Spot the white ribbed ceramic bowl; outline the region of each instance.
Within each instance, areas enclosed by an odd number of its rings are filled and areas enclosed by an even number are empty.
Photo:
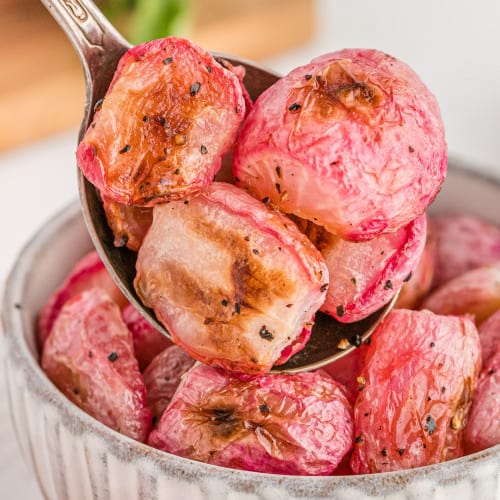
[[[500,499],[500,446],[442,464],[398,472],[359,476],[333,477],[296,477],[245,472],[208,465],[170,455],[141,444],[117,433],[88,416],[63,396],[46,377],[39,366],[34,329],[36,315],[47,298],[73,265],[91,246],[78,206],[74,204],[59,214],[35,235],[21,253],[7,283],[3,306],[3,316],[6,346],[5,372],[11,415],[18,441],[24,456],[36,475],[45,497],[51,499],[104,499],[108,500],[149,499],[260,499],[277,500],[331,498],[343,500],[367,498],[445,500],[473,499],[487,500]],[[476,214],[500,224],[500,182],[473,175],[462,166],[451,168],[445,186],[433,208],[440,211],[451,208]]]

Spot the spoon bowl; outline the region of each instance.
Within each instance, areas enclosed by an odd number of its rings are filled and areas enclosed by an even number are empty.
[[[95,108],[106,93],[120,58],[131,46],[109,22],[91,0],[41,0],[70,39],[80,57],[84,71],[87,91],[85,108],[78,138],[80,142],[92,120]],[[87,228],[96,249],[112,277],[127,298],[152,325],[170,339],[169,333],[156,317],[153,311],[142,304],[134,289],[136,254],[124,247],[113,246],[114,237],[108,225],[99,193],[78,168],[78,182],[80,199]],[[286,364],[272,368],[272,372],[293,373],[319,368],[342,357],[358,346],[369,337],[379,323],[393,307],[397,298],[397,294],[384,307],[363,320],[353,323],[341,323],[327,315],[318,312],[310,339],[303,350],[294,355]],[[250,61],[221,53],[212,53],[216,59],[225,60],[236,66],[240,65],[245,68],[244,84],[253,101],[280,76]],[[224,163],[230,167],[230,158],[226,158]],[[222,172],[227,171],[223,164]]]

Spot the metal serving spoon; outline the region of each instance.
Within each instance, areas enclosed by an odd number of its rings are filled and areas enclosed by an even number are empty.
[[[118,62],[122,55],[129,49],[130,45],[109,22],[91,0],[41,0],[66,34],[74,46],[82,62],[86,83],[86,104],[79,134],[79,142],[92,120],[96,104],[104,97],[112,78]],[[317,314],[311,337],[305,348],[294,356],[284,365],[273,368],[273,372],[297,372],[319,368],[342,357],[358,346],[369,337],[377,325],[393,307],[397,296],[380,310],[363,320],[355,323],[343,324],[322,313]],[[123,247],[114,247],[113,236],[108,226],[99,195],[93,185],[89,183],[78,168],[79,193],[85,221],[93,243],[111,275],[129,301],[160,331],[169,338],[169,333],[157,319],[153,311],[143,306],[135,291],[133,285],[135,270],[136,254]],[[244,83],[252,99],[256,98],[259,94],[275,82],[280,76],[261,67],[250,61],[219,53],[213,53],[216,58],[227,60],[234,65],[244,65],[246,72]]]

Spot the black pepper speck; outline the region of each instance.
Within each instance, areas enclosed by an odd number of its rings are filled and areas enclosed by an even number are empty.
[[[426,419],[426,429],[430,436],[436,429],[436,423],[434,419],[431,415],[428,415]]]
[[[270,410],[268,406],[264,403],[259,405],[259,411],[264,415],[268,415],[270,412]]]
[[[356,335],[352,335],[349,339],[349,343],[354,346],[357,347],[361,346],[362,340],[361,336],[358,334],[354,334]]]
[[[274,339],[274,335],[266,328],[266,325],[262,325],[262,326],[259,331],[259,336],[265,340],[271,341]]]
[[[200,82],[196,82],[192,84],[190,88],[190,94],[191,96],[195,96],[199,91],[201,87],[201,83]]]

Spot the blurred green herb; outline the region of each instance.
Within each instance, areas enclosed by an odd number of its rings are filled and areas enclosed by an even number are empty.
[[[102,0],[101,7],[106,16],[113,22],[122,33],[132,44],[136,44],[171,35],[184,36],[188,35],[190,15],[190,0]]]

